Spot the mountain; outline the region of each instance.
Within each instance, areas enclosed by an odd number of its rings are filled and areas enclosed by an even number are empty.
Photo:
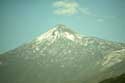
[[[112,78],[107,79],[99,83],[125,83],[125,74],[122,74],[122,75]]]
[[[81,35],[74,31],[70,30],[67,26],[60,24],[55,26],[47,32],[41,35],[30,42],[23,45],[0,55],[0,82],[3,83],[95,83],[99,82],[99,81],[110,77],[119,75],[125,72],[125,43],[121,43],[115,42],[110,41],[94,37],[86,36]]]

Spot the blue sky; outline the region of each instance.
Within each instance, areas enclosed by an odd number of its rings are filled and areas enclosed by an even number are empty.
[[[30,41],[54,26],[57,24],[64,24],[70,27],[81,34],[85,35],[94,36],[108,40],[116,41],[121,42],[125,42],[125,0],[0,0],[0,53],[4,52],[19,46],[25,43]]]

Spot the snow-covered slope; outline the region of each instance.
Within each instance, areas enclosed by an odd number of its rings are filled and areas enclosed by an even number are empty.
[[[0,82],[5,83],[70,83],[81,83],[86,82],[84,83],[89,83],[88,80],[98,74],[102,74],[110,68],[114,67],[117,63],[117,65],[125,61],[125,44],[121,43],[118,43],[105,40],[94,37],[83,36],[71,30],[64,25],[60,24],[51,29],[47,32],[41,35],[28,44],[25,44],[15,49],[0,55]],[[123,64],[118,68],[124,68]],[[118,70],[113,70],[114,72]],[[110,72],[109,75],[110,77]]]
[[[107,55],[105,56],[104,57],[103,62],[102,60],[102,64],[106,69],[106,67],[110,67],[118,63],[122,62],[125,58],[125,49],[120,49],[122,50],[113,51]]]
[[[45,40],[50,42],[51,43],[52,43],[58,39],[62,38],[66,39],[70,39],[68,40],[75,42],[80,42],[81,38],[81,36],[77,33],[67,28],[65,25],[60,24],[58,25],[57,25],[53,28],[51,29],[47,32],[43,34],[38,37],[37,37],[36,41],[40,43],[44,41]]]

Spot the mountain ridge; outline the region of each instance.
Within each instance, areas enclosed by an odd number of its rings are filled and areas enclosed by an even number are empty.
[[[119,71],[120,68],[124,69],[124,64],[122,64],[122,60],[124,63],[125,57],[125,46],[122,45],[124,44],[103,40],[104,39],[99,39],[95,37],[82,36],[75,32],[69,29],[67,29],[67,26],[63,25],[57,25],[57,26],[45,33],[41,35],[32,41],[17,48],[13,50],[0,55],[0,73],[2,73],[0,76],[0,81],[2,81],[2,83],[31,83],[42,83],[40,82],[47,83],[56,83],[60,82],[61,83],[65,83],[69,81],[75,81],[71,83],[82,83],[83,81],[86,83],[97,83],[100,79],[101,81],[104,77],[109,77],[115,75],[119,75]],[[100,75],[100,77],[97,81],[95,78],[95,82],[90,82],[89,80],[95,77],[96,75]],[[124,70],[120,72],[120,73],[125,72]],[[116,65],[120,63],[120,66]],[[116,68],[115,67],[117,68],[112,70],[112,68]],[[8,80],[5,79],[8,78]]]

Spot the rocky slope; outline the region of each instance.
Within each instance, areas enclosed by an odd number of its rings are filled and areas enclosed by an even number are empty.
[[[105,40],[101,39],[95,37],[83,36],[71,30],[64,25],[58,25],[51,29],[47,32],[41,35],[32,41],[17,48],[0,55],[0,82],[3,83],[92,83],[96,83],[101,80],[106,78],[109,77],[115,76],[125,72],[125,44],[123,43],[119,43]]]

